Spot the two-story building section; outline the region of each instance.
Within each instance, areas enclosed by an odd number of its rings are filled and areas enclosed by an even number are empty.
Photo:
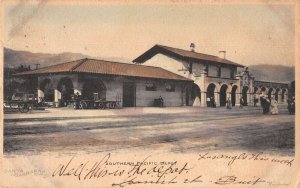
[[[246,104],[250,99],[250,97],[251,87],[246,88],[241,88],[241,81],[237,75],[237,69],[245,67],[242,65],[216,56],[199,53],[194,51],[192,47],[191,51],[160,45],[156,45],[151,48],[135,59],[134,58],[133,63],[159,67],[193,80],[194,82],[192,86],[187,85],[184,92],[185,94],[185,106],[206,106],[210,100],[214,100],[217,106],[225,106],[227,98],[231,99],[233,106],[240,103],[240,97],[244,97]]]

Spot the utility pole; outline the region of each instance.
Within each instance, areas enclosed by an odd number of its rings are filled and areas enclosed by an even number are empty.
[[[36,68],[37,70],[40,64],[34,64],[36,65]]]

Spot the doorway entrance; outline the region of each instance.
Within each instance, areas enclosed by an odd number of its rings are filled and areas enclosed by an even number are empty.
[[[67,77],[63,77],[59,82],[57,88],[60,93],[61,91],[61,97],[60,106],[66,106],[70,104],[72,99],[73,94],[74,96],[74,91],[73,84],[71,79]]]
[[[193,83],[191,89],[191,96],[192,104],[190,105],[195,106],[200,106],[201,100],[201,91],[198,85],[197,85]]]
[[[136,87],[135,83],[129,82],[125,82],[127,83],[123,83],[123,107],[135,107],[136,105]]]
[[[228,89],[227,85],[224,84],[220,89],[220,106],[225,106],[226,105],[227,95],[226,96],[227,92],[227,87]]]
[[[236,102],[236,93],[237,87],[235,84],[232,88],[231,94],[231,98],[232,106],[235,106]]]

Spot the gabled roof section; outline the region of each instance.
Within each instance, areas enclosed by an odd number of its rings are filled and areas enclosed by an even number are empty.
[[[92,59],[83,59],[70,62],[55,65],[38,69],[19,73],[15,74],[15,76],[24,76],[45,74],[68,73],[86,73],[106,75],[124,76],[135,77],[147,78],[160,79],[172,80],[187,81],[192,81],[192,80],[176,74],[161,68],[157,67],[148,66],[131,64],[123,63]]]
[[[239,67],[244,67],[243,65],[236,63],[226,59],[220,58],[216,56],[190,51],[171,47],[160,45],[155,45],[147,51],[132,61],[135,63],[142,63],[146,61],[154,56],[159,53],[166,55],[168,55],[174,58],[184,60],[188,60],[186,61],[192,60],[196,62],[204,62],[202,61],[231,65]]]

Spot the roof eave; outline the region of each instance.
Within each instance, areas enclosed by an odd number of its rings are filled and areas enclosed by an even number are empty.
[[[167,54],[170,54],[176,57],[181,57],[181,59],[193,59],[195,61],[208,61],[220,64],[225,64],[238,67],[244,67],[246,66],[237,63],[231,62],[233,63],[229,63],[223,62],[213,61],[202,59],[195,58],[181,55],[171,51],[167,49],[160,46],[160,45],[156,45],[154,46],[139,56],[132,61],[134,63],[143,63],[147,60],[151,58],[160,52],[155,52],[156,49],[159,49],[163,51],[168,51],[169,53]],[[164,53],[163,53],[163,54],[167,55]]]

